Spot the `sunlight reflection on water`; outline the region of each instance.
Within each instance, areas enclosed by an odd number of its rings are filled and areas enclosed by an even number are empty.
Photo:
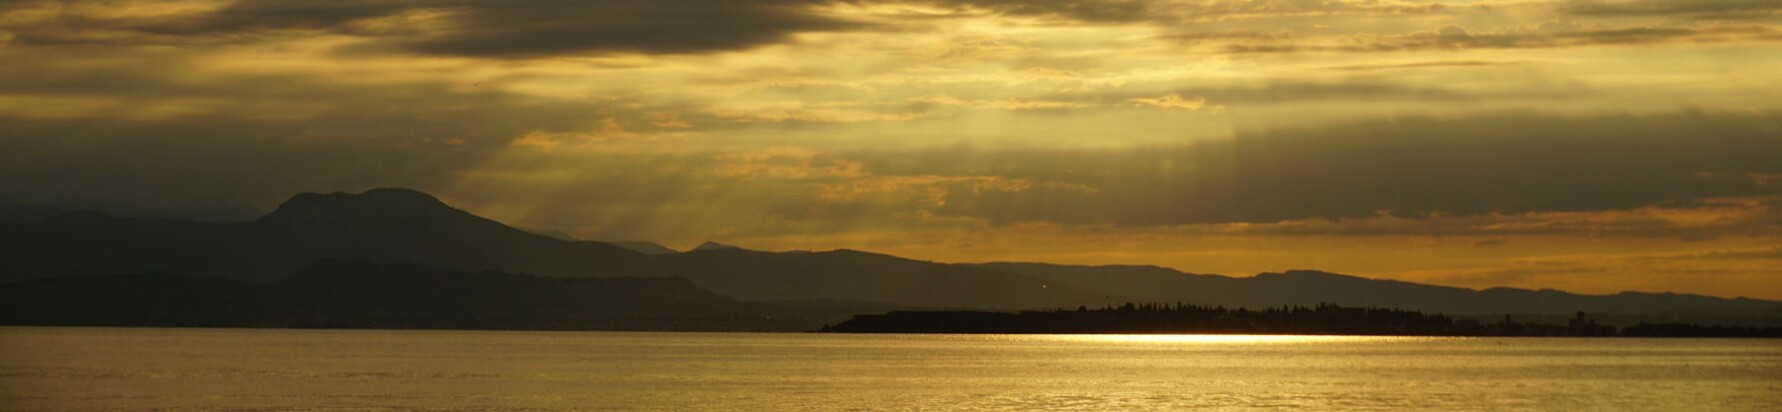
[[[1232,335],[972,335],[397,331],[105,328],[0,328],[0,409],[9,410],[628,410],[893,411],[926,410],[1000,411],[1527,410],[1782,410],[1782,339],[1433,338],[1429,337]]]
[[[1385,336],[1307,335],[1256,335],[1222,334],[1076,334],[1074,335],[982,335],[989,339],[1019,341],[1046,342],[1123,343],[1158,344],[1285,344],[1399,342],[1421,341],[1435,339],[1455,339],[1448,338]]]

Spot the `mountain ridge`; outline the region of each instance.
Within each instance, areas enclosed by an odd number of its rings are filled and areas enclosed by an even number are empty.
[[[566,240],[524,231],[451,206],[424,192],[384,187],[359,193],[297,194],[263,217],[248,223],[201,223],[152,218],[123,218],[88,212],[67,213],[31,223],[0,225],[0,280],[153,272],[222,277],[270,285],[323,259],[363,259],[381,263],[412,262],[461,271],[503,271],[555,277],[604,277],[637,276],[687,279],[697,287],[743,301],[853,301],[905,307],[1014,310],[1099,305],[1122,301],[1173,302],[1252,307],[1330,303],[1457,314],[1516,313],[1569,314],[1576,311],[1686,314],[1706,311],[1772,319],[1782,314],[1782,301],[1629,291],[1610,295],[1583,295],[1560,291],[1507,288],[1467,289],[1299,269],[1240,278],[1187,272],[1151,265],[1082,266],[1024,262],[940,263],[857,250],[771,252],[748,250],[710,242],[689,252],[649,254],[602,242]]]
[[[601,242],[565,241],[520,230],[452,207],[425,193],[404,189],[373,189],[362,193],[298,194],[256,221],[239,223],[202,223],[153,218],[119,218],[91,212],[73,212],[28,224],[8,226],[0,238],[7,246],[0,253],[0,278],[10,279],[156,271],[203,276],[221,276],[269,284],[314,261],[327,258],[361,258],[387,262],[412,261],[471,270],[506,270],[558,276],[606,276],[608,269],[641,261],[643,254]]]
[[[1359,306],[1386,307],[1450,314],[1563,314],[1579,311],[1637,314],[1642,313],[1709,312],[1761,319],[1766,322],[1782,321],[1782,302],[1741,297],[1731,298],[1668,292],[1660,293],[1626,291],[1602,295],[1580,294],[1551,289],[1536,290],[1505,287],[1475,289],[1372,278],[1314,270],[1294,270],[1262,273],[1250,278],[1188,273],[1158,266],[1093,266],[1014,262],[991,262],[972,265],[1029,274],[1047,280],[1076,285],[1099,284],[1106,292],[1126,295],[1140,301],[1162,302],[1177,301],[1236,307],[1270,307],[1286,305],[1313,305],[1325,303]],[[1129,273],[1136,269],[1147,271],[1142,276]]]
[[[653,257],[630,271],[638,275],[684,277],[707,289],[738,298],[757,300],[791,300],[836,299],[941,308],[975,308],[979,309],[1059,307],[1109,303],[1123,298],[1080,288],[1056,287],[1027,275],[930,262],[877,253],[845,249],[816,252],[769,252],[740,249],[716,249]]]

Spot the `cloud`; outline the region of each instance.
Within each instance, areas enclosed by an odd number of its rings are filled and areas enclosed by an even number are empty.
[[[957,12],[986,12],[1004,16],[1019,16],[1045,18],[1060,21],[1102,24],[1143,22],[1170,25],[1188,22],[1305,16],[1360,15],[1397,15],[1431,13],[1448,10],[1449,6],[1433,2],[1374,0],[1240,0],[1216,1],[1139,0],[909,0],[908,3],[927,4],[950,8]]]
[[[1203,31],[1184,32],[1158,36],[1162,39],[1191,44],[1200,43],[1241,40],[1250,41],[1280,41],[1289,40],[1296,37],[1296,33],[1290,30],[1206,30]]]
[[[1003,193],[950,193],[938,214],[977,217],[997,222],[1043,222],[1148,226],[1235,222],[1266,223],[1310,218],[1347,219],[1381,215],[1419,217],[1627,210],[1670,202],[1721,197],[1778,195],[1777,188],[1759,185],[1742,176],[1782,169],[1773,159],[1782,157],[1782,115],[1680,113],[1671,115],[1587,118],[1505,115],[1443,120],[1416,118],[1245,133],[1233,138],[1174,147],[1148,147],[1125,150],[953,150],[893,156],[882,153],[857,159],[873,174],[985,174],[1035,182],[1034,190]],[[1046,190],[1045,182],[1093,188],[1094,192]],[[1724,171],[1729,178],[1700,178],[1701,171]]]
[[[1047,96],[1043,99],[1059,102],[1072,102],[1086,107],[1098,105],[1179,109],[1218,108],[1229,105],[1264,105],[1331,101],[1346,102],[1387,100],[1456,102],[1481,99],[1497,95],[1513,94],[1551,97],[1560,90],[1497,92],[1466,91],[1431,85],[1417,85],[1386,81],[1382,78],[1353,77],[1339,81],[1313,81],[1290,78],[1274,79],[1248,85],[1236,84],[1175,87],[1164,91],[1123,90],[1116,88],[1086,92],[1063,93]]]
[[[1737,202],[1678,205],[1672,204],[1650,205],[1626,209],[1554,212],[1493,213],[1464,215],[1438,214],[1400,216],[1384,211],[1374,216],[1343,218],[1309,218],[1266,223],[1215,224],[1195,226],[1193,232],[1210,234],[1303,236],[1310,235],[1364,236],[1424,235],[1431,236],[1497,236],[1502,237],[1581,236],[1597,237],[1618,236],[1671,238],[1686,241],[1710,240],[1723,236],[1767,236],[1782,228],[1782,195],[1742,198]],[[1509,243],[1501,237],[1476,242],[1471,246],[1495,246]]]
[[[1547,24],[1540,27],[1482,31],[1451,25],[1436,30],[1386,35],[1358,35],[1274,38],[1235,38],[1242,41],[1226,42],[1221,51],[1229,53],[1277,53],[1306,51],[1385,52],[1440,50],[1557,48],[1608,45],[1634,45],[1691,42],[1702,43],[1782,40],[1782,30],[1766,25],[1683,27],[1653,26],[1580,28],[1564,25]]]
[[[1007,15],[1064,18],[1077,21],[1110,23],[1143,21],[1153,18],[1151,11],[1153,4],[1158,2],[1139,0],[925,0],[920,2],[955,8],[966,7],[987,10],[997,13]]]
[[[610,52],[668,53],[691,53],[751,48],[787,40],[792,33],[841,30],[857,27],[854,23],[812,13],[808,8],[821,2],[804,0],[682,0],[639,2],[615,0],[590,2],[586,1],[554,0],[518,3],[499,1],[476,2],[454,18],[458,26],[444,33],[419,40],[403,42],[401,48],[431,54],[512,57]]]
[[[1323,67],[1329,70],[1354,71],[1366,71],[1444,67],[1469,67],[1496,66],[1520,64],[1520,62],[1506,61],[1472,60],[1434,60],[1432,61],[1422,61],[1382,63],[1347,64]]]
[[[1776,16],[1778,11],[1782,11],[1782,5],[1774,1],[1761,0],[1575,0],[1564,4],[1559,8],[1563,13],[1580,16],[1661,16],[1706,19],[1754,19]]]
[[[158,18],[142,18],[120,21],[124,26],[150,33],[195,35],[206,34],[226,34],[267,30],[289,29],[308,30],[347,30],[351,23],[395,15],[411,10],[450,7],[446,2],[410,2],[381,0],[309,1],[263,0],[238,0],[218,9],[182,16],[165,16]]]
[[[1170,8],[1177,10],[1176,14],[1188,20],[1219,20],[1237,18],[1351,15],[1401,15],[1445,12],[1451,7],[1438,2],[1378,0],[1238,0],[1236,1],[1204,2],[1195,1],[1170,3]]]
[[[1285,50],[1426,51],[1764,39],[1778,35],[1771,26],[1738,23],[1638,26],[1555,23],[1476,31],[1479,19],[1414,18],[1403,26],[1447,28],[1417,33],[1356,34],[1353,27],[1318,27],[1305,22],[1351,23],[1413,3],[1304,1],[1193,2],[904,2],[956,8],[976,21],[938,19],[934,37],[858,31],[745,54],[625,58],[626,67],[582,65],[583,61],[502,61],[329,53],[340,43],[365,51],[503,58],[726,51],[790,41],[801,32],[864,29],[828,2],[797,0],[501,3],[479,0],[8,2],[0,6],[0,29],[18,37],[0,53],[0,124],[10,135],[4,188],[9,193],[100,194],[177,198],[183,193],[244,191],[267,197],[299,190],[347,190],[373,184],[442,188],[488,170],[490,159],[526,151],[587,155],[563,170],[612,160],[594,151],[623,147],[633,156],[805,147],[862,173],[801,180],[782,175],[699,174],[741,160],[725,157],[637,162],[634,167],[740,184],[731,189],[749,212],[812,221],[871,212],[1007,223],[1151,226],[1299,222],[1295,230],[1334,230],[1317,222],[1377,219],[1380,230],[1424,230],[1399,221],[1472,215],[1501,231],[1586,230],[1592,220],[1610,218],[1628,227],[1667,227],[1674,203],[1706,198],[1773,195],[1782,169],[1750,157],[1777,155],[1777,116],[1758,99],[1773,82],[1757,73],[1771,61],[1696,55],[1698,48],[1667,48],[1656,58],[1724,68],[1724,73],[1653,64],[1596,77],[1603,67],[1642,60],[1619,54],[1540,64],[1428,53],[1383,61],[1365,56],[1252,56],[1187,59],[1142,40],[1171,28],[1143,24],[1231,12],[1175,38],[1217,46],[1233,42]],[[1690,103],[1758,114],[1696,113],[1586,117],[1531,114],[1667,110]],[[694,186],[664,192],[695,192],[708,183],[664,178],[645,170],[622,176]],[[1452,117],[1347,122],[1383,113],[1422,113]],[[1058,22],[1140,22],[1131,27],[1038,27]],[[583,191],[559,170],[536,185]],[[928,154],[920,150],[957,141],[992,144]],[[946,44],[939,55],[909,56],[909,45]],[[1532,113],[1456,118],[1506,107],[1524,108]],[[650,208],[642,195],[613,208]],[[245,158],[265,170],[230,173]],[[1025,61],[1070,62],[1073,66],[1027,67]],[[1247,131],[1244,121],[1283,114]],[[1295,15],[1291,25],[1259,19]],[[730,222],[763,219],[737,211]],[[697,138],[659,142],[673,132]]]
[[[1020,110],[1058,110],[1088,108],[1095,106],[1087,102],[1063,100],[1031,99],[1008,98],[992,100],[964,100],[944,95],[936,95],[934,96],[919,96],[909,99],[910,102],[921,105],[933,105],[966,107],[982,109]]]
[[[1178,94],[1173,93],[1153,98],[1134,98],[1126,100],[1125,103],[1128,104],[1166,109],[1197,110],[1203,108],[1206,104],[1206,99],[1203,97],[1197,97],[1193,99],[1184,99]]]
[[[1271,53],[1301,51],[1368,51],[1562,47],[1607,44],[1773,40],[1782,35],[1768,25],[1684,27],[1650,26],[1577,28],[1568,31],[1530,30],[1477,31],[1456,26],[1420,33],[1323,36],[1298,24],[1230,24],[1247,20],[1272,21],[1307,18],[1335,21],[1369,16],[1452,12],[1440,2],[1265,0],[1202,2],[1123,0],[918,0],[890,1],[806,0],[666,0],[646,2],[615,0],[547,0],[518,3],[489,0],[345,0],[321,2],[286,0],[128,2],[25,0],[0,6],[0,37],[10,44],[37,47],[71,44],[123,45],[233,43],[329,34],[353,39],[341,51],[508,59],[625,54],[691,54],[741,50],[789,42],[799,33],[874,30],[884,23],[909,22],[910,17],[869,20],[843,11],[838,5],[873,6],[909,5],[935,7],[957,16],[1024,16],[1075,24],[1144,24],[1172,32],[1158,37],[1192,45],[1215,45],[1227,53]],[[1569,3],[1559,8],[1567,15],[1583,17],[1635,15],[1744,16],[1755,18],[1772,15],[1776,7],[1758,0]],[[1219,23],[1210,27],[1238,27],[1180,32],[1185,28],[1207,27],[1197,22]]]
[[[1782,247],[1774,247],[1766,249],[1720,250],[1714,251],[1690,253],[1662,257],[1666,259],[1682,258],[1687,259],[1726,260],[1782,260]]]
[[[353,83],[325,77],[261,74],[208,74],[194,79],[190,56],[120,53],[101,59],[70,59],[46,51],[10,54],[21,59],[0,66],[0,174],[0,196],[14,200],[55,203],[62,199],[95,199],[156,205],[193,199],[221,199],[270,207],[296,191],[334,191],[396,186],[436,190],[517,143],[585,145],[591,142],[677,132],[691,123],[720,123],[725,120],[689,112],[670,116],[654,115],[669,108],[618,99],[584,100],[549,100],[436,82]],[[49,108],[44,102],[64,102]]]
[[[73,7],[55,2],[25,2],[0,11],[8,17],[0,29],[12,34],[15,43],[33,46],[78,43],[119,44],[241,40],[292,33],[330,33],[356,36],[368,40],[356,50],[390,50],[433,55],[508,58],[592,55],[616,53],[698,53],[746,49],[788,40],[794,33],[853,29],[861,24],[817,13],[814,6],[830,3],[822,0],[668,0],[644,2],[613,0],[549,0],[518,3],[488,0],[347,0],[322,2],[291,0],[239,0],[222,7],[180,9],[178,13],[117,13],[106,10],[102,2],[75,1]]]
[[[963,228],[1014,228],[1038,225],[1135,236],[1290,237],[1454,236],[1476,239],[1470,246],[1522,247],[1526,239],[1559,236],[1703,239],[1775,236],[1782,228],[1782,193],[1741,179],[1699,178],[1690,170],[1766,170],[1778,167],[1766,159],[1782,153],[1782,137],[1766,130],[1782,118],[1733,115],[1676,114],[1663,116],[1614,118],[1559,118],[1512,115],[1444,120],[1418,119],[1248,134],[1227,141],[1125,150],[951,147],[922,151],[769,150],[765,151],[665,153],[593,150],[580,152],[513,152],[479,166],[455,183],[453,193],[495,211],[508,203],[527,204],[526,225],[568,227],[585,236],[643,235],[695,239],[721,231],[732,236],[819,236],[880,233],[936,233]],[[1699,140],[1710,129],[1726,136]]]
[[[1570,87],[1533,91],[1528,90],[1500,91],[1461,90],[1432,85],[1415,85],[1391,82],[1381,78],[1352,76],[1340,81],[1314,81],[1291,78],[1272,79],[1252,84],[1234,84],[1174,87],[1151,90],[1154,86],[1109,87],[1049,94],[1027,98],[963,99],[947,95],[922,95],[906,99],[915,106],[902,109],[915,110],[938,106],[1027,111],[1101,110],[1123,108],[1140,108],[1193,111],[1205,109],[1215,113],[1229,106],[1243,105],[1256,106],[1324,102],[1394,101],[1431,102],[1461,102],[1499,97],[1529,97],[1554,98],[1576,90]]]

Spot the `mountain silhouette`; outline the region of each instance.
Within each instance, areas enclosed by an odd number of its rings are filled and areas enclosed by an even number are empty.
[[[681,252],[668,247],[654,242],[642,241],[604,241],[609,244],[651,256],[658,255],[672,254]]]
[[[1030,263],[944,264],[851,250],[781,253],[746,250],[709,241],[686,253],[649,253],[601,242],[565,240],[523,231],[452,207],[425,193],[403,189],[376,189],[357,194],[299,194],[256,221],[241,223],[204,223],[152,218],[120,218],[92,212],[67,213],[30,223],[0,225],[0,281],[152,273],[221,278],[267,285],[278,284],[316,262],[332,259],[387,263],[408,262],[458,272],[494,271],[554,277],[621,277],[683,278],[693,286],[740,302],[795,301],[815,307],[880,307],[1013,310],[1103,305],[1116,302],[1176,302],[1251,308],[1328,303],[1452,314],[1569,314],[1582,310],[1598,314],[1623,313],[1683,322],[1708,314],[1747,323],[1782,323],[1782,302],[1679,294],[1629,293],[1602,296],[1507,288],[1479,290],[1372,279],[1314,271],[1289,271],[1244,278],[1186,273],[1156,266],[1077,266]],[[433,287],[412,276],[375,284],[390,296],[403,296],[400,289]],[[232,287],[183,278],[182,285],[200,289]],[[122,280],[103,281],[87,278],[82,284],[118,286]],[[367,279],[403,271],[384,267]],[[161,279],[142,286],[171,285],[176,281]],[[147,282],[156,278],[132,278],[131,282]]]
[[[742,248],[738,246],[721,243],[713,241],[707,241],[698,245],[690,250],[695,251],[728,250],[741,250]]]
[[[606,274],[602,268],[636,262],[643,254],[605,243],[589,241],[567,241],[520,230],[451,207],[428,194],[406,189],[375,189],[356,195],[337,193],[325,195],[305,194],[296,196],[253,224],[262,241],[286,253],[295,252],[296,265],[324,258],[362,258],[380,261],[408,261],[459,269],[512,271],[555,276],[584,276]]]
[[[365,259],[383,262],[415,262],[466,270],[501,270],[556,276],[594,276],[611,274],[607,269],[635,264],[645,257],[640,253],[601,242],[562,240],[523,231],[451,207],[424,193],[403,189],[375,189],[358,194],[298,194],[258,220],[247,223],[201,223],[149,218],[117,218],[90,212],[76,212],[25,225],[15,225],[0,236],[6,247],[0,254],[0,278],[11,279],[121,273],[157,272],[226,277],[269,284],[305,265],[321,259]]]
[[[999,262],[967,265],[975,267],[1025,274],[1049,281],[1152,302],[1192,302],[1196,304],[1254,308],[1289,305],[1308,306],[1329,303],[1351,306],[1384,307],[1448,314],[1565,314],[1578,311],[1630,314],[1688,314],[1755,315],[1774,323],[1782,312],[1782,302],[1740,298],[1732,299],[1686,294],[1626,292],[1612,295],[1582,295],[1548,289],[1534,290],[1501,287],[1481,290],[1365,278],[1319,271],[1301,270],[1262,274],[1246,278],[1187,273],[1155,266],[1081,266],[1032,263]]]
[[[1051,284],[1028,275],[908,259],[887,255],[849,250],[779,253],[732,249],[707,250],[653,257],[633,272],[642,275],[684,277],[704,288],[733,297],[750,300],[844,300],[939,308],[1032,308],[1061,307],[1112,302],[1119,299],[1082,288]]]

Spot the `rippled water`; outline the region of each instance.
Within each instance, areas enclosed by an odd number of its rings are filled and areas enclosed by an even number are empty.
[[[1276,410],[1284,408],[1319,410],[1782,410],[1782,340],[1222,336],[890,335],[548,332],[376,331],[202,329],[0,328],[0,410],[74,409],[387,409],[768,410]]]

